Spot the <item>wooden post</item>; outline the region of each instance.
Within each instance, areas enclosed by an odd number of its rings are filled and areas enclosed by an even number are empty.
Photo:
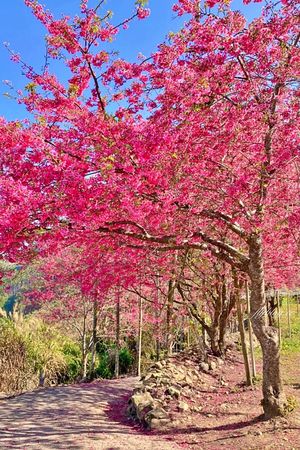
[[[244,361],[245,370],[246,376],[246,382],[248,386],[252,385],[252,378],[250,372],[250,368],[248,356],[247,351],[245,336],[245,332],[243,320],[243,316],[241,302],[239,292],[237,294],[237,310],[238,318],[239,330],[241,338],[241,343]]]
[[[142,344],[142,335],[143,315],[143,302],[142,297],[139,297],[139,316],[138,335],[138,357],[137,376],[140,377],[141,377],[141,364]]]
[[[250,303],[250,299],[248,282],[246,279],[245,285],[247,306],[248,324],[249,337],[250,351],[251,361],[252,373],[252,377],[255,378],[256,376],[256,366],[254,352],[253,337],[253,333],[251,320]]]
[[[281,317],[280,302],[280,298],[279,291],[276,291],[277,303],[277,320],[278,332],[279,346],[279,350],[281,347]]]
[[[289,338],[291,338],[291,321],[290,304],[290,294],[288,294],[287,297],[287,307],[288,323],[288,328]]]
[[[115,363],[115,378],[119,378],[119,362],[120,342],[120,292],[119,288],[117,293],[116,312],[116,344]]]

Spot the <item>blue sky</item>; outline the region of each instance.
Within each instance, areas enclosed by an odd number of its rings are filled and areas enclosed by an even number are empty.
[[[24,5],[23,0],[4,0],[1,4],[0,53],[0,115],[10,120],[21,119],[27,116],[23,108],[13,100],[8,98],[4,94],[10,90],[1,80],[10,80],[15,89],[20,89],[26,84],[26,80],[22,76],[20,67],[11,61],[3,42],[10,42],[10,48],[20,54],[23,60],[37,69],[43,66],[45,49],[44,42],[44,30],[42,26],[33,16],[30,10]],[[151,15],[147,20],[137,21],[131,24],[129,30],[122,30],[113,46],[123,58],[134,60],[139,52],[148,56],[164,38],[169,31],[176,31],[180,25],[180,21],[171,10],[175,0],[149,0],[149,6],[151,10]],[[59,18],[64,14],[72,16],[78,13],[80,0],[42,0],[41,2]],[[117,24],[123,19],[129,16],[134,9],[134,0],[106,0],[105,8],[114,11],[113,22]],[[242,0],[233,0],[234,8],[242,10],[249,20],[258,15],[260,6],[256,4],[252,4],[246,7],[242,4]],[[90,5],[95,5],[97,0],[90,0]],[[65,73],[58,73],[63,77]]]

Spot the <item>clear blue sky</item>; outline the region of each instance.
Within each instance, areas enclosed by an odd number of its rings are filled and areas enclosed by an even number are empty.
[[[2,80],[10,80],[16,89],[23,88],[27,81],[22,77],[20,66],[10,61],[9,55],[2,43],[9,42],[12,49],[21,55],[22,59],[37,69],[43,65],[45,49],[44,42],[44,28],[33,16],[30,10],[24,6],[23,0],[2,0],[1,5],[0,52],[0,115],[10,120],[21,119],[27,115],[23,108],[13,100],[6,97],[4,93],[9,91],[8,87],[2,83]],[[168,32],[179,28],[180,22],[171,10],[175,0],[148,0],[151,11],[149,19],[133,22],[128,30],[122,30],[113,45],[114,49],[118,50],[121,56],[128,59],[134,60],[139,52],[149,55],[164,38]],[[40,0],[44,5],[54,13],[57,18],[64,14],[72,16],[78,13],[80,0]],[[117,24],[134,10],[134,0],[107,0],[105,7],[114,11],[113,21]],[[249,21],[258,14],[260,6],[256,4],[252,4],[246,7],[242,4],[242,0],[233,0],[234,8],[242,10]],[[97,0],[90,0],[90,5],[95,5]],[[63,73],[58,74],[63,77]]]

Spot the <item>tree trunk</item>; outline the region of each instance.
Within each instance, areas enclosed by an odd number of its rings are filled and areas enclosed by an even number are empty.
[[[84,311],[83,325],[82,338],[82,379],[86,379],[87,375],[87,363],[88,355],[87,342],[86,323],[86,316]]]
[[[174,303],[175,281],[173,280],[169,280],[168,287],[167,309],[166,326],[166,346],[167,356],[170,356],[172,353],[173,338],[172,327],[173,311]]]
[[[116,344],[115,363],[115,377],[118,378],[119,376],[119,362],[120,342],[120,293],[119,290],[117,294],[116,311]]]
[[[251,359],[252,373],[252,378],[256,378],[256,367],[254,351],[253,334],[251,321],[250,306],[250,300],[248,283],[246,280],[245,287],[246,295],[247,307],[248,327],[249,336],[250,352]]]
[[[94,300],[93,309],[93,322],[92,339],[91,358],[90,378],[93,379],[95,375],[95,364],[96,354],[97,334],[97,325],[98,311],[97,304],[96,300]]]
[[[279,355],[279,342],[277,329],[267,325],[267,313],[265,297],[264,274],[262,251],[262,240],[260,234],[255,234],[250,237],[249,244],[249,256],[250,260],[249,267],[249,275],[251,283],[251,320],[254,332],[261,346],[263,355],[263,401],[262,401],[265,417],[269,418],[283,415],[286,399],[281,381]]]
[[[243,318],[243,314],[239,290],[237,290],[237,313],[238,317],[239,329],[241,339],[241,343],[243,355],[247,386],[253,385],[252,384],[252,379],[250,371],[250,367],[247,349],[246,342],[244,324]]]
[[[137,354],[138,352],[137,376],[140,377],[141,377],[141,365],[142,345],[142,335],[143,329],[142,331],[143,325],[143,304],[142,297],[139,297],[139,315],[138,334],[138,346],[137,350],[138,350]]]

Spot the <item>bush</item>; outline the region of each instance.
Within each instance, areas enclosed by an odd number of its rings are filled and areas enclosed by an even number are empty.
[[[99,364],[95,371],[97,376],[104,378],[112,378],[114,374],[115,370],[115,353],[116,351],[114,347],[109,348],[107,347],[103,347],[102,352],[99,356]],[[133,363],[133,357],[130,351],[127,347],[123,347],[119,353],[119,358],[120,374],[124,374],[128,373]]]
[[[81,356],[81,352],[80,348],[78,344],[69,340],[64,343],[62,350],[66,363],[66,373],[63,375],[61,374],[60,382],[74,381],[78,378],[81,372],[82,361]]]
[[[76,379],[81,369],[81,356],[80,347],[72,340],[58,333],[55,327],[46,324],[42,321],[33,317],[29,317],[17,323],[3,318],[0,323],[0,391],[8,394],[15,393],[32,389],[36,387],[40,384],[48,386],[62,382],[68,382]]]
[[[112,378],[113,374],[113,372],[111,369],[110,358],[107,350],[100,355],[98,367],[97,366],[95,372],[98,377],[108,379]]]
[[[12,323],[7,320],[2,319],[0,322],[0,391],[6,394],[12,394],[34,388],[38,380],[36,376],[33,368],[29,361],[27,348],[24,340],[21,335],[17,332]]]
[[[128,373],[132,366],[133,362],[133,357],[129,349],[125,347],[120,350],[119,355],[120,372],[121,374],[125,374]]]

